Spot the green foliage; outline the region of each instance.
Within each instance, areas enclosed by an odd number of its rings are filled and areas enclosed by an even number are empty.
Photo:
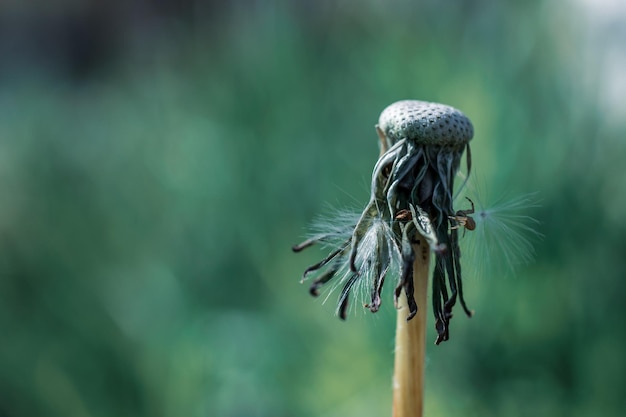
[[[536,192],[541,205],[527,213],[541,222],[535,263],[522,267],[514,279],[486,275],[465,281],[466,299],[477,314],[470,320],[457,316],[449,343],[428,349],[426,408],[428,416],[622,416],[626,375],[624,316],[626,178],[621,167],[625,157],[623,120],[611,116],[596,88],[602,81],[596,66],[582,66],[581,58],[593,58],[593,43],[578,56],[568,42],[586,43],[574,26],[582,11],[567,11],[538,1],[501,4],[442,5],[431,0],[418,7],[410,2],[304,2],[291,5],[271,1],[161,26],[158,36],[124,33],[120,56],[92,79],[73,81],[57,73],[25,65],[6,73],[0,90],[0,332],[0,416],[34,416],[377,416],[390,414],[394,316],[391,292],[384,292],[381,312],[352,315],[345,324],[333,317],[334,303],[312,299],[298,282],[303,269],[319,257],[314,251],[296,256],[288,248],[300,240],[311,220],[330,206],[361,208],[368,198],[369,175],[377,156],[377,137],[373,127],[386,104],[405,98],[442,102],[461,109],[474,122],[473,168],[493,191]]]

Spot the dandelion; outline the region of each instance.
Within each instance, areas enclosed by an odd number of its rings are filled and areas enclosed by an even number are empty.
[[[319,233],[293,248],[297,252],[316,243],[328,244],[332,249],[328,256],[305,270],[304,277],[316,274],[310,288],[310,293],[317,296],[319,288],[335,278],[341,288],[337,310],[340,318],[345,319],[351,292],[356,288],[369,288],[369,298],[365,305],[373,312],[377,312],[382,302],[381,292],[388,276],[395,280],[394,303],[397,307],[403,291],[409,311],[406,319],[410,320],[417,314],[418,306],[415,300],[413,273],[416,247],[426,244],[435,255],[432,299],[437,333],[437,344],[448,339],[452,310],[458,300],[468,316],[472,314],[464,301],[458,239],[459,220],[453,207],[454,179],[459,168],[463,152],[466,150],[468,173],[471,165],[469,142],[473,135],[472,123],[461,112],[449,106],[421,101],[405,100],[390,105],[382,113],[376,128],[381,144],[381,155],[372,172],[370,200],[353,227]]]
[[[418,307],[425,310],[430,257],[433,252],[435,261],[432,273],[432,300],[437,336],[435,344],[448,340],[453,308],[458,300],[467,316],[473,315],[464,301],[459,235],[470,231],[469,249],[481,248],[484,255],[497,254],[508,267],[532,260],[533,249],[528,237],[541,235],[535,231],[536,221],[522,213],[533,203],[527,197],[496,201],[494,205],[485,206],[479,192],[473,199],[453,197],[454,182],[465,151],[468,179],[471,167],[470,141],[473,135],[472,123],[459,111],[443,104],[407,100],[394,103],[383,110],[376,128],[381,143],[381,153],[372,174],[370,199],[362,213],[336,215],[332,221],[321,221],[311,237],[292,249],[297,252],[320,242],[330,251],[324,259],[304,270],[303,281],[311,276],[310,293],[317,296],[321,287],[330,283],[331,290],[340,289],[337,312],[341,319],[345,319],[351,294],[356,292],[365,298],[364,306],[372,312],[378,311],[382,303],[382,292],[385,282],[394,281],[393,302],[398,309],[393,388],[393,417],[421,417],[423,408],[423,384],[425,349],[425,314],[421,314],[419,320],[411,320],[417,315]],[[452,206],[456,201],[463,208],[456,210]]]

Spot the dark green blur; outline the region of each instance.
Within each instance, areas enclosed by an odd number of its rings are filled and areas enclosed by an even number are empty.
[[[308,223],[331,207],[361,209],[368,198],[369,175],[379,153],[374,126],[383,107],[404,98],[441,102],[461,109],[474,122],[473,169],[493,194],[536,192],[541,206],[527,211],[541,222],[535,263],[519,268],[516,276],[466,276],[466,301],[477,314],[469,320],[458,311],[451,325],[451,340],[437,347],[430,312],[425,416],[604,416],[624,416],[626,377],[626,243],[625,103],[619,99],[619,57],[624,58],[624,14],[595,12],[582,1],[559,5],[549,1],[473,2],[282,1],[188,2],[113,2],[27,6],[12,1],[0,6],[0,417],[125,417],[390,416],[395,312],[388,286],[380,313],[373,315],[357,306],[345,323],[334,317],[336,293],[324,304],[298,283],[303,269],[320,258],[319,250],[294,255],[289,248],[304,237]]]

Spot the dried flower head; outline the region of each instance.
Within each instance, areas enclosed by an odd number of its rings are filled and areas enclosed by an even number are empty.
[[[447,340],[452,310],[458,299],[467,315],[472,316],[463,297],[458,229],[468,224],[466,213],[455,212],[453,205],[454,179],[459,168],[463,152],[466,151],[468,172],[471,166],[469,142],[473,135],[472,124],[463,113],[449,106],[421,101],[405,100],[390,105],[382,113],[376,127],[381,143],[381,156],[375,165],[372,176],[370,201],[352,227],[318,234],[293,248],[296,252],[319,242],[329,244],[333,249],[328,256],[306,270],[304,275],[317,274],[309,290],[315,296],[319,288],[334,278],[342,288],[339,298],[338,315],[345,320],[350,294],[354,288],[369,288],[369,300],[366,305],[372,312],[377,312],[381,304],[381,292],[387,276],[396,278],[394,298],[396,304],[404,288],[409,308],[408,321],[417,313],[413,284],[413,262],[415,258],[414,245],[425,242],[435,254],[436,260],[433,275],[433,305],[438,335],[436,343]]]

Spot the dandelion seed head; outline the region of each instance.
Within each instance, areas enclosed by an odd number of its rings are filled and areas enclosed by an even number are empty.
[[[457,230],[464,218],[455,215],[453,200],[454,179],[460,165],[462,154],[466,151],[468,171],[471,165],[469,142],[474,134],[471,122],[459,111],[447,105],[413,100],[404,100],[388,106],[381,114],[377,130],[381,143],[381,155],[373,168],[370,200],[354,223],[354,217],[338,217],[332,222],[322,221],[312,237],[293,248],[297,252],[318,242],[332,250],[326,258],[306,269],[304,276],[314,275],[309,292],[316,296],[319,288],[331,281],[331,289],[339,293],[337,312],[340,318],[345,319],[352,294],[368,301],[364,304],[373,312],[377,312],[382,303],[381,293],[385,282],[393,278],[395,305],[402,294],[406,297],[408,308],[407,321],[414,317],[418,308],[414,297],[413,264],[416,258],[414,244],[422,237],[434,253],[437,265],[433,273],[433,307],[438,335],[436,344],[448,339],[448,327],[454,305],[458,299],[467,315],[472,316],[464,301]]]
[[[409,100],[402,100],[391,105],[384,109],[380,116],[379,123],[380,128],[393,143],[404,138],[413,138],[421,144],[442,146],[449,145],[466,145],[473,136],[473,126],[467,117],[457,109],[443,104]]]

